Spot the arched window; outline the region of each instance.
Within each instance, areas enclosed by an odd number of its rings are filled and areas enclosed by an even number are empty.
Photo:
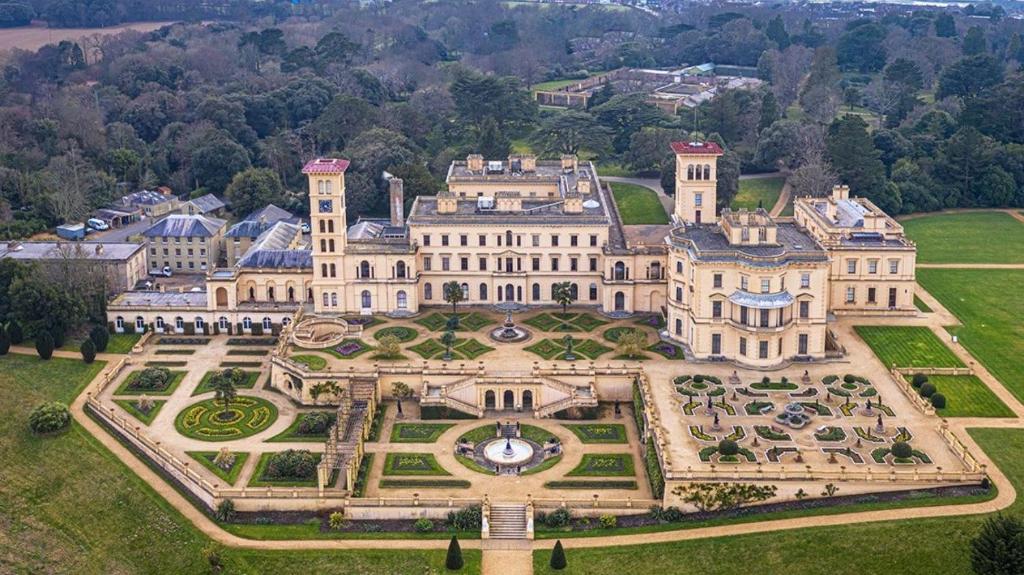
[[[328,277],[328,264],[324,263],[322,263],[322,269],[321,267],[322,277]]]
[[[319,194],[325,194],[326,192],[326,182],[323,180],[318,180],[317,183],[317,190]]]
[[[552,284],[551,287],[551,300],[553,301],[557,299],[557,284]]]
[[[308,288],[307,289],[307,301],[311,303],[313,302],[313,291],[311,287],[310,287]]]
[[[331,296],[331,307],[337,307],[338,305],[338,300],[337,293],[332,291]]]
[[[681,286],[676,286],[675,291],[675,300],[678,302],[682,302],[683,295],[683,291]]]
[[[367,260],[363,260],[360,264],[359,269],[359,278],[370,278],[370,265]]]
[[[328,240],[329,250],[329,252],[334,253],[335,251],[335,241],[333,238]]]
[[[290,317],[286,317],[282,319],[282,326],[286,326],[290,325],[291,321],[292,321]]]
[[[328,232],[330,233],[334,233],[334,221],[332,220],[328,220],[327,222]],[[332,246],[332,250],[333,252],[333,248]]]
[[[326,307],[329,305],[329,294],[325,291],[322,295],[323,302],[323,306]]]
[[[533,283],[531,290],[531,298],[534,302],[541,300],[541,293],[540,295],[541,289],[539,283]]]
[[[137,316],[135,320],[135,325],[136,331],[140,331],[144,329],[145,325],[144,318],[141,316]]]
[[[326,221],[324,220],[320,220],[319,223],[319,229],[320,233],[326,233]]]
[[[262,326],[264,330],[271,330],[272,326],[272,322],[270,317],[264,317],[262,320]]]
[[[155,320],[155,325],[158,330],[163,330],[165,326],[164,324],[164,320],[161,316],[157,316]]]
[[[290,302],[294,302],[295,300],[295,290],[294,286],[289,286],[287,291],[288,295],[288,301]]]
[[[218,320],[218,326],[221,331],[225,331],[228,329],[229,323],[227,318],[223,316],[221,316]]]
[[[204,330],[205,326],[205,323],[203,318],[199,316],[196,316],[194,322],[194,326],[197,331],[199,331]]]
[[[361,307],[364,309],[368,309],[372,307],[372,300],[370,292],[368,290],[364,290],[361,294]]]
[[[479,299],[485,302],[488,298],[488,293],[487,284],[481,283],[479,287]]]
[[[326,184],[326,193],[329,194],[332,192],[332,183],[329,179],[325,182]]]
[[[692,165],[688,165],[687,170],[687,179],[689,180],[693,180],[694,178],[694,166]]]
[[[682,320],[680,319],[676,319],[675,322],[675,333],[678,337],[682,335]]]
[[[332,263],[330,265],[330,277],[336,277],[336,264]]]
[[[571,297],[574,301],[578,299],[578,286],[575,282],[570,285],[570,293]]]
[[[704,165],[703,170],[703,179],[706,180],[710,180],[710,169],[711,171],[710,165]]]
[[[244,317],[243,320],[242,325],[243,323],[243,329],[248,330],[250,330],[252,326],[252,321],[250,317]]]
[[[619,261],[614,264],[614,269],[613,280],[626,280],[626,275],[625,266],[622,261]]]
[[[406,266],[403,260],[396,263],[396,277],[400,279],[406,278]]]
[[[649,279],[661,279],[661,266],[659,262],[653,262],[650,267],[650,275]]]
[[[432,284],[430,283],[425,283],[424,286],[424,299],[427,300],[431,300],[432,298]]]
[[[275,301],[275,289],[273,285],[271,285],[267,287],[267,294],[268,300],[272,302]]]
[[[620,291],[615,293],[614,298],[614,307],[615,311],[624,311],[625,307],[625,294]]]
[[[254,301],[255,299],[255,288],[251,286],[250,285],[248,292],[248,296],[250,301]]]
[[[408,304],[407,299],[407,293],[403,290],[399,290],[396,295],[397,299],[397,305],[398,309],[403,310],[407,309]]]
[[[597,300],[598,296],[598,289],[596,283],[591,283],[589,286],[589,300],[593,301]]]
[[[460,287],[461,288],[462,296],[463,300],[469,300],[470,298],[469,287],[467,283],[462,283]]]
[[[512,232],[511,230],[507,230],[505,234],[506,236],[506,245],[508,246],[512,246],[512,241],[513,243],[512,236]]]
[[[124,318],[121,316],[117,316],[115,320],[115,326],[116,330],[120,331],[123,330],[124,326]]]

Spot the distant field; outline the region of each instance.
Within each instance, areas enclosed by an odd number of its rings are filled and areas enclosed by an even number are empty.
[[[913,326],[855,326],[856,332],[869,346],[887,369],[895,364],[898,367],[964,367],[963,363],[929,328]]]
[[[669,224],[669,218],[656,193],[648,188],[633,184],[612,182],[611,187],[624,225],[655,224]]]
[[[907,235],[917,243],[918,251],[917,262],[922,263],[1024,263],[1024,224],[1006,213],[994,212],[969,212],[931,215],[914,218],[902,222]]]
[[[731,204],[731,208],[735,210],[740,209],[754,210],[760,206],[769,212],[778,199],[785,181],[783,176],[766,178],[743,179],[739,180],[739,189]]]
[[[47,44],[56,44],[63,40],[77,40],[81,38],[98,34],[104,35],[115,34],[128,30],[133,30],[141,32],[149,32],[174,22],[166,21],[162,22],[142,22],[125,24],[102,28],[49,28],[34,26],[0,29],[0,51],[17,48],[25,50],[34,51]]]
[[[917,269],[917,281],[959,319],[963,326],[948,327],[949,332],[958,336],[960,342],[998,379],[1019,399],[1024,401],[1024,342],[1024,325],[1019,318],[1024,317],[1024,299],[1021,295],[1021,287],[1024,283],[1024,270],[934,269]]]

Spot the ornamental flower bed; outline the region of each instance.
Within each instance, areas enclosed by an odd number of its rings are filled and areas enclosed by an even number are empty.
[[[360,340],[351,338],[344,340],[330,350],[334,356],[340,359],[352,359],[372,349]]]

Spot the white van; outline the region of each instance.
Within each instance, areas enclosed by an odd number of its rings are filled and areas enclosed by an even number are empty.
[[[96,218],[90,218],[86,223],[89,228],[99,231],[107,231],[110,227],[107,223],[100,219]]]

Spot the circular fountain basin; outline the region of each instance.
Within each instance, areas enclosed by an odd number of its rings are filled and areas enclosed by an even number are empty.
[[[493,463],[505,466],[518,465],[528,462],[532,459],[534,452],[534,448],[527,442],[523,440],[515,438],[506,439],[498,439],[485,446],[483,450],[484,457],[489,461]]]

